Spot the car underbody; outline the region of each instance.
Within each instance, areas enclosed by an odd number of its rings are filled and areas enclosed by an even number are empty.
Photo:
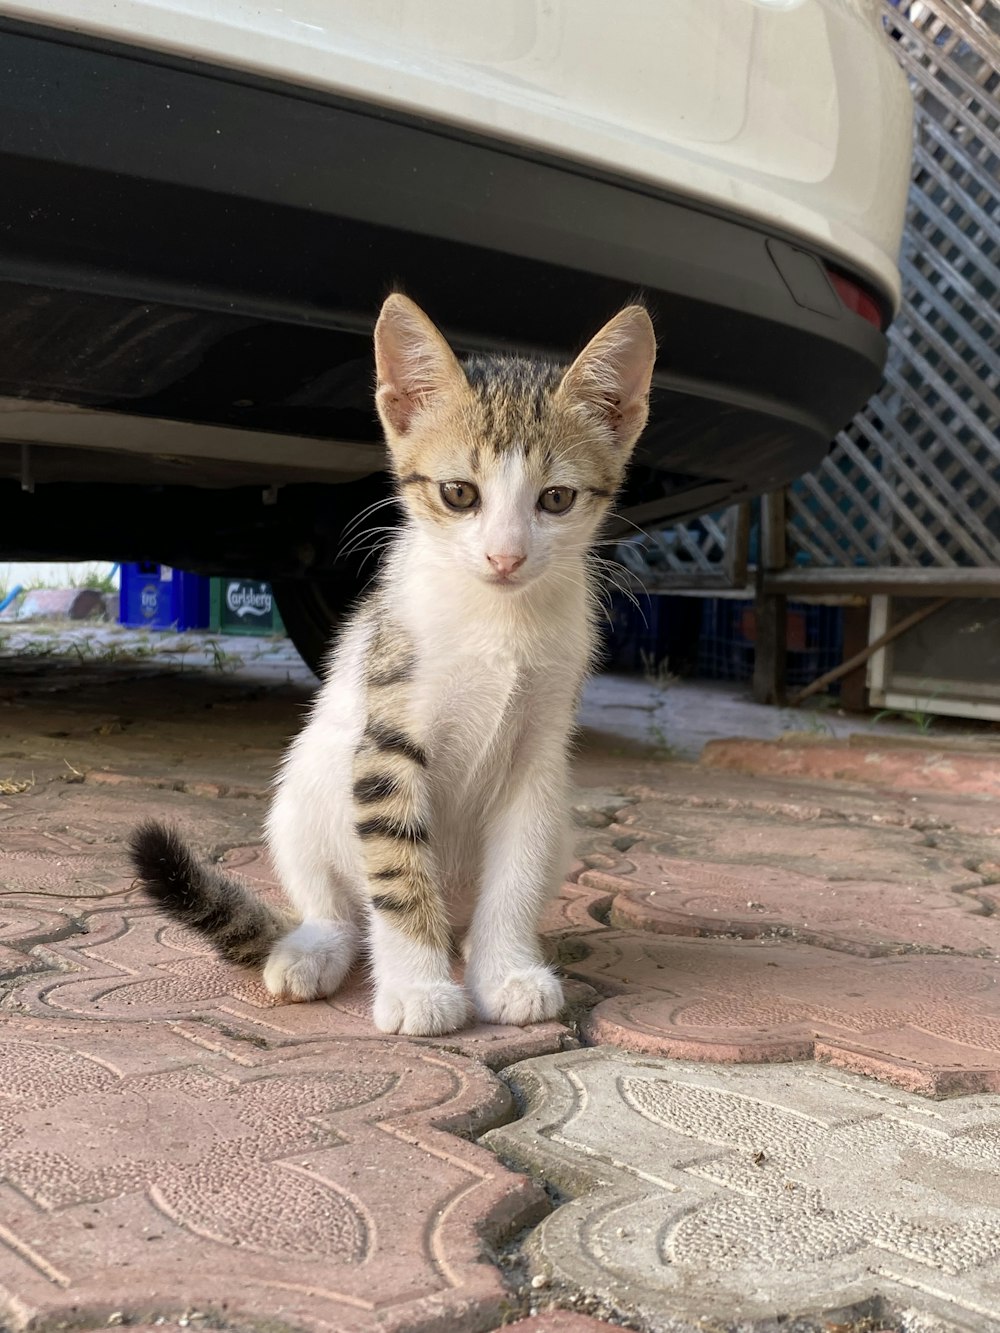
[[[456,131],[253,77],[3,20],[0,25],[6,106],[0,161],[0,489],[5,557],[155,559],[187,569],[270,578],[281,584],[347,578],[338,557],[342,525],[386,489],[383,451],[372,403],[371,327],[382,298],[396,286],[421,302],[460,352],[496,348],[566,359],[620,305],[641,294],[654,316],[661,349],[647,429],[619,506],[621,531],[702,513],[777,487],[819,463],[835,434],[874,391],[884,362],[888,301],[831,254],[719,210]]]

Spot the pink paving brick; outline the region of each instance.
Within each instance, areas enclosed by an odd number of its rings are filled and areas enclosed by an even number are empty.
[[[568,971],[608,995],[584,1021],[584,1035],[593,1044],[608,1043],[632,1051],[685,1059],[752,1062],[816,1059],[932,1096],[1000,1090],[1000,965],[993,960],[944,955],[860,958],[786,941],[778,943],[689,939],[612,930],[586,939],[587,958],[566,963]]]
[[[606,829],[602,829],[598,834],[578,833],[575,840],[575,852],[578,864],[584,869],[590,868],[604,870],[610,872],[625,872],[628,868],[628,862],[616,840],[621,837],[621,826],[613,824]],[[634,835],[629,832],[626,842]],[[568,876],[572,879],[577,878],[579,874]]]
[[[563,886],[559,896],[548,905],[542,919],[541,928],[546,936],[553,937],[570,934],[584,934],[605,928],[603,918],[610,908],[613,894],[585,884],[568,883]]]
[[[0,1020],[0,1084],[5,1091],[0,1126],[0,1311],[14,1330],[52,1320],[105,1326],[112,1314],[130,1324],[172,1320],[194,1309],[222,1319],[312,1329],[407,1331],[494,1327],[508,1306],[500,1276],[482,1253],[546,1212],[544,1193],[465,1138],[510,1116],[510,1097],[503,1085],[476,1062],[403,1042],[324,1041],[267,1052],[228,1039],[195,1043],[165,1026],[42,1023]]]
[[[618,1327],[585,1315],[565,1310],[551,1310],[513,1322],[504,1322],[490,1333],[600,1333]],[[176,1318],[148,1325],[128,1325],[128,1333],[188,1333],[209,1332],[213,1325],[208,1324],[201,1312],[196,1312],[195,1317],[183,1316],[185,1322],[181,1325]],[[107,1333],[107,1324],[96,1328],[76,1331],[78,1333]],[[871,1333],[881,1333],[878,1329]]]
[[[614,897],[610,923],[621,928],[685,936],[731,936],[743,938],[786,938],[859,955],[876,956],[920,949],[1000,954],[1000,918],[983,913],[986,890],[976,885],[961,893],[924,884],[874,880],[833,881],[767,865],[691,861],[660,855],[642,843],[630,850],[635,873],[622,877],[589,870],[581,876],[581,884]]]
[[[971,852],[983,856],[998,840],[963,836],[957,843],[949,834],[929,836],[916,829],[884,827],[827,818],[813,820],[785,819],[744,810],[721,813],[711,810],[682,808],[668,802],[648,800],[635,805],[622,822],[608,831],[624,839],[631,838],[642,844],[642,850],[690,861],[707,861],[774,866],[808,876],[821,875],[829,879],[890,880],[905,884],[932,884],[946,890],[970,878],[961,861]],[[636,845],[622,853],[626,862],[634,865]]]
[[[932,790],[913,792],[838,782],[741,773],[713,767],[672,764],[655,775],[655,786],[649,785],[649,778],[626,789],[638,804],[650,800],[678,809],[700,809],[721,815],[738,812],[776,817],[784,821],[809,822],[824,818],[885,828],[945,828],[981,835],[1000,836],[1000,803],[984,797],[959,796]],[[621,819],[635,811],[623,811]]]
[[[108,911],[90,919],[90,935],[45,946],[44,959],[59,970],[32,979],[14,992],[11,1002],[37,1015],[139,1022],[211,1022],[268,1044],[349,1036],[395,1041],[376,1032],[372,1025],[370,991],[362,968],[332,1000],[307,1004],[281,1004],[267,994],[259,977],[216,960],[197,937],[166,921],[152,909],[137,905],[123,914]],[[494,1067],[562,1048],[570,1034],[564,1023],[548,1022],[525,1028],[479,1024],[431,1041],[479,1058]],[[569,983],[568,1002],[577,1007],[594,998],[585,985]]]
[[[1000,758],[995,753],[967,752],[952,748],[936,748],[933,741],[921,746],[901,746],[860,737],[842,741],[796,737],[786,740],[768,741],[743,738],[709,741],[700,757],[702,765],[743,773],[855,782],[895,789],[1000,798]]]
[[[179,778],[156,773],[130,773],[113,770],[94,769],[86,771],[86,782],[99,787],[126,788],[133,787],[142,789],[179,791],[191,796],[212,799],[227,797],[240,800],[247,799],[265,799],[268,794],[267,786],[239,783]]]
[[[120,849],[94,840],[89,844],[65,830],[64,825],[58,833],[45,828],[20,829],[0,827],[0,890],[5,896],[34,901],[43,898],[58,899],[60,908],[84,910],[104,899],[128,892],[132,878],[124,863]],[[49,824],[58,824],[58,820],[50,819]]]
[[[135,823],[154,816],[178,825],[194,845],[209,853],[221,853],[233,845],[259,839],[263,804],[258,801],[206,801],[172,790],[103,791],[78,782],[55,782],[18,798],[10,810],[0,813],[0,889],[18,895],[46,893],[73,899],[94,899],[126,891],[133,881],[124,842]]]

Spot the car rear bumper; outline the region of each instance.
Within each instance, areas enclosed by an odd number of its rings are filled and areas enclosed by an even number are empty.
[[[627,0],[623,6],[600,0],[493,0],[487,5],[438,0],[403,5],[394,0],[285,0],[279,5],[210,0],[0,0],[0,13],[221,67],[409,117],[423,117],[460,134],[482,133],[521,152],[553,153],[589,172],[619,176],[767,224],[777,217],[807,243],[827,247],[898,302],[897,254],[908,182],[912,108],[909,90],[884,26],[882,0]]]
[[[184,421],[229,428],[226,458],[213,468],[209,444],[183,465],[188,483],[338,481],[380,468],[381,450],[371,407],[370,329],[382,297],[397,284],[421,301],[461,349],[502,346],[563,356],[637,291],[650,302],[661,344],[651,422],[629,484],[625,510],[638,522],[681,516],[775,487],[819,462],[834,435],[877,388],[887,347],[881,330],[843,306],[823,269],[838,256],[802,247],[794,238],[612,178],[422,122],[216,69],[9,23],[0,28],[4,107],[0,160],[0,399],[74,405],[135,420],[137,448],[95,446],[93,424],[75,441],[70,412],[61,412],[58,440],[37,424],[36,480],[110,480],[140,483],[174,481],[183,441],[167,455],[141,448],[142,420]],[[239,431],[313,440],[313,449],[261,460],[259,440],[239,470]],[[25,423],[6,429],[0,403],[0,473],[14,476]]]

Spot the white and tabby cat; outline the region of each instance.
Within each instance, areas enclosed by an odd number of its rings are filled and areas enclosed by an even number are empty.
[[[284,759],[267,829],[271,854],[293,910],[284,914],[264,904],[238,881],[196,861],[175,833],[154,822],[135,831],[132,856],[144,888],[170,916],[205,935],[226,960],[263,969],[264,983],[273,994],[304,1001],[335,993],[367,937],[375,986],[374,1021],[382,1031],[436,1035],[464,1025],[471,1007],[486,1022],[524,1024],[554,1017],[563,1005],[560,983],[542,959],[537,930],[542,909],[559,884],[568,854],[567,755],[576,704],[593,649],[595,592],[587,556],[644,424],[656,348],[650,317],[640,305],[627,307],[598,333],[568,369],[514,357],[474,357],[461,364],[424,312],[404,296],[386,300],[375,330],[379,408],[405,517],[383,562],[377,589],[365,598],[341,634],[309,720]],[[464,987],[453,980],[451,947],[463,939]]]

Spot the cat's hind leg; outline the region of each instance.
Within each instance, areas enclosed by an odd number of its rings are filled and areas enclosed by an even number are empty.
[[[268,821],[268,839],[275,866],[285,891],[303,918],[298,925],[275,943],[263,968],[263,978],[266,989],[277,997],[295,1001],[310,1001],[336,993],[357,957],[361,945],[360,912],[356,892],[351,889],[348,876],[331,867],[326,858],[327,849],[317,845],[315,831],[302,829],[299,803],[279,794]]]
[[[263,979],[266,989],[274,996],[294,1001],[308,1001],[333,995],[340,987],[357,956],[360,944],[360,933],[355,922],[313,918],[303,921],[273,947],[263,969]]]

